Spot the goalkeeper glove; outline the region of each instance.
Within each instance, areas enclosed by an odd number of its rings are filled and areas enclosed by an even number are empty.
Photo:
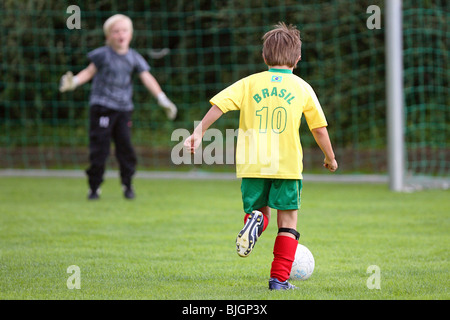
[[[68,71],[66,74],[61,77],[60,84],[59,88],[60,92],[71,91],[75,90],[78,85],[78,79],[76,76],[75,77],[71,71]]]
[[[170,120],[174,120],[177,114],[177,108],[173,102],[167,98],[167,97],[164,92],[162,92],[157,95],[157,101],[159,106],[165,109],[166,115]]]

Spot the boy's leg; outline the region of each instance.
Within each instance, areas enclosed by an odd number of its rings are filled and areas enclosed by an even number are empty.
[[[113,138],[115,143],[116,153],[116,157],[119,163],[121,182],[124,187],[124,195],[128,198],[134,198],[134,193],[132,189],[132,178],[135,172],[137,159],[131,140],[131,112],[120,112],[115,124],[113,131]]]
[[[88,177],[88,181],[91,192],[90,197],[95,195],[103,180],[103,176],[104,174],[106,161],[110,151],[111,127],[111,123],[112,121],[109,113],[109,109],[101,106],[93,105],[90,109],[89,145],[89,157],[90,165],[86,172]]]
[[[260,208],[256,211],[260,211],[264,216],[263,227],[262,232],[264,232],[268,225],[270,220],[271,215],[271,211],[270,207],[266,206],[261,208]],[[245,214],[244,219],[244,224],[245,224],[250,216],[250,214]]]
[[[274,259],[272,263],[271,273],[271,277],[281,282],[286,282],[289,277],[298,244],[298,239],[300,235],[297,231],[297,222],[298,210],[300,207],[302,184],[302,180],[281,180],[274,180],[270,191],[268,205],[277,209],[277,222],[279,231],[274,244]],[[288,290],[291,287],[287,286]],[[269,288],[271,287],[269,281]]]
[[[236,241],[236,247],[238,255],[242,257],[247,257],[252,251],[259,237],[262,234],[264,227],[268,225],[265,221],[264,216],[261,211],[255,210],[250,214],[249,214],[242,229],[238,234]]]
[[[238,255],[242,257],[246,257],[251,253],[256,242],[260,235],[267,227],[270,217],[270,208],[266,206],[267,202],[267,195],[270,188],[270,179],[248,178],[242,178],[241,189],[245,215],[244,220],[244,226],[236,238],[236,247]]]
[[[297,226],[297,216],[298,210],[278,210],[277,217],[279,232],[276,238],[273,251],[274,257],[270,273],[271,279],[276,279],[280,282],[285,282],[289,278],[297,247],[299,234],[296,230]]]

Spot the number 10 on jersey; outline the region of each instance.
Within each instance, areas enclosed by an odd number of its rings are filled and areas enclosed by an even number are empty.
[[[280,106],[275,108],[270,114],[269,109],[270,108],[266,107],[266,106],[256,111],[256,116],[259,117],[260,122],[259,129],[259,133],[267,133],[268,125],[270,128],[274,133],[280,134],[285,130],[287,122],[287,113],[286,109]]]

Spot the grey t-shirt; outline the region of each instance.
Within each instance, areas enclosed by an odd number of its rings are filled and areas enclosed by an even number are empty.
[[[149,65],[141,55],[134,50],[130,48],[126,54],[122,55],[118,54],[110,46],[103,46],[88,53],[88,58],[92,61],[98,70],[93,79],[90,97],[90,105],[101,105],[105,107],[121,111],[130,111],[134,108],[132,100],[132,74],[135,72],[139,73],[150,70]]]

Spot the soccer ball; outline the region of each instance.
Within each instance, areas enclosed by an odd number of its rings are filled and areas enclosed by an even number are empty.
[[[306,280],[312,275],[315,265],[315,261],[313,256],[309,249],[303,245],[299,244],[298,245],[295,255],[295,259],[292,266],[290,277],[291,280]]]

